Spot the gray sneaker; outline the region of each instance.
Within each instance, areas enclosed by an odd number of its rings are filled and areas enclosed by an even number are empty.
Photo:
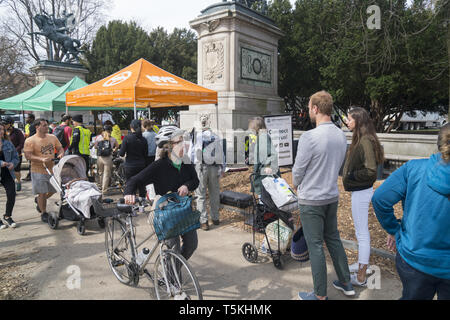
[[[7,225],[3,223],[3,222],[0,218],[0,230],[2,230],[8,227],[7,226]]]
[[[334,280],[336,281],[333,281],[333,286],[337,289],[341,291],[347,296],[354,296],[355,294],[355,292],[351,283],[350,282],[346,285],[345,285],[338,280]]]
[[[298,295],[299,299],[302,300],[320,300],[315,294],[314,292],[299,292]],[[325,300],[328,300],[328,297],[326,297]]]

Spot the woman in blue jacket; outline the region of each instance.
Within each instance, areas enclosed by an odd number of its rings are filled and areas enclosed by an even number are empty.
[[[15,186],[14,178],[15,179],[14,169],[17,165],[19,161],[18,155],[16,150],[13,144],[9,140],[5,128],[4,124],[0,123],[0,182],[4,187],[6,191],[7,200],[5,214],[3,218],[5,223],[0,219],[0,230],[5,228],[9,226],[15,229],[16,225],[11,216],[15,202],[16,195]]]
[[[432,300],[437,293],[437,298],[445,300],[450,299],[450,123],[441,128],[438,138],[438,147],[440,152],[432,155],[429,159],[411,160],[394,172],[375,192],[372,201],[376,215],[381,225],[388,233],[388,246],[392,251],[397,247],[396,266],[403,285],[402,299],[409,300]],[[395,216],[393,206],[401,200],[403,205],[403,216],[400,223]]]

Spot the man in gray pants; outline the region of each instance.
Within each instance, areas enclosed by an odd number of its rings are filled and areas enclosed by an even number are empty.
[[[197,209],[201,212],[200,221],[202,230],[209,230],[208,214],[206,208],[206,193],[208,188],[209,195],[211,219],[214,225],[219,225],[220,221],[219,214],[220,192],[219,181],[225,170],[225,162],[222,143],[218,136],[212,132],[208,125],[209,119],[207,115],[201,115],[200,120],[202,128],[197,132],[193,131],[191,150],[190,149],[191,160],[195,166],[199,181],[199,185],[195,192],[197,197]]]
[[[327,273],[326,260],[323,248],[324,240],[332,259],[335,270],[339,280],[333,281],[333,286],[348,296],[355,295],[350,279],[350,273],[346,254],[342,244],[337,226],[337,213],[339,194],[337,183],[339,171],[344,161],[346,152],[346,138],[344,133],[331,122],[331,117],[333,102],[331,95],[325,91],[320,91],[311,96],[309,103],[309,114],[312,122],[316,122],[316,128],[303,133],[299,139],[297,153],[293,169],[293,185],[297,189],[300,212],[300,218],[309,252],[314,286],[314,292],[299,292],[299,299],[304,300],[327,300]]]

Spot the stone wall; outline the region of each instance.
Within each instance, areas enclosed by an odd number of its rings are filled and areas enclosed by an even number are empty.
[[[437,135],[400,134],[392,134],[378,133],[378,137],[384,149],[386,160],[407,161],[412,159],[427,158],[432,154],[437,152]],[[294,131],[294,139],[298,139],[304,131],[297,131]],[[345,132],[348,142],[351,143],[352,133],[350,132]]]

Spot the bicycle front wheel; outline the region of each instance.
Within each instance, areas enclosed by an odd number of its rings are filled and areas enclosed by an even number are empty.
[[[155,263],[154,280],[156,295],[158,300],[202,300],[203,298],[201,289],[198,281],[190,266],[183,256],[171,250],[163,250],[161,255],[158,256]]]
[[[105,228],[105,245],[108,262],[113,273],[120,282],[129,285],[135,285],[138,274],[134,265],[132,257],[134,248],[131,239],[131,235],[128,231],[124,222],[117,218],[112,218],[107,221]]]

